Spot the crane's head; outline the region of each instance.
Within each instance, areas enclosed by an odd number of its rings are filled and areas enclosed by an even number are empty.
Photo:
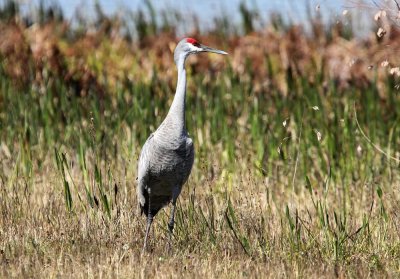
[[[226,55],[229,53],[219,50],[200,44],[196,39],[190,38],[183,38],[178,44],[175,49],[174,54],[174,59],[176,63],[177,63],[179,59],[184,59],[191,54],[194,54],[202,52],[209,52]]]

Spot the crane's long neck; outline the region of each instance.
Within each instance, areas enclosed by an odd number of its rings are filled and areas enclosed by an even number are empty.
[[[180,132],[185,131],[185,109],[186,87],[186,82],[185,57],[181,56],[176,63],[178,71],[178,78],[176,92],[171,106],[167,116],[168,120],[172,122],[175,128]]]

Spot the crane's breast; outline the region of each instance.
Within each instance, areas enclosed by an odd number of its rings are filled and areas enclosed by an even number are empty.
[[[192,140],[188,137],[184,137],[179,143],[175,142],[172,144],[154,144],[151,153],[149,180],[149,184],[154,194],[166,194],[171,193],[172,189],[177,186],[181,187],[187,180],[192,168],[194,160],[194,149]]]

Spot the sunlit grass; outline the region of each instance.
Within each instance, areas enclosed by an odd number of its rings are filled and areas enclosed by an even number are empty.
[[[396,79],[375,68],[360,78],[354,77],[347,84],[331,75],[317,52],[311,53],[313,71],[300,68],[304,60],[292,57],[290,61],[300,62],[283,69],[280,53],[263,54],[256,49],[249,53],[263,59],[247,59],[244,64],[237,65],[235,51],[243,51],[244,46],[236,46],[227,61],[209,60],[206,66],[194,58],[188,61],[187,128],[195,142],[196,160],[192,173],[179,199],[172,253],[167,252],[167,209],[158,215],[150,239],[150,252],[141,258],[140,252],[144,235],[145,221],[139,214],[135,195],[137,160],[141,147],[148,136],[163,121],[174,94],[175,72],[166,72],[170,68],[153,57],[145,61],[155,61],[150,75],[137,64],[131,65],[131,76],[118,71],[113,75],[102,61],[90,60],[91,69],[78,68],[81,74],[93,71],[99,83],[77,84],[48,70],[36,81],[33,68],[26,84],[19,83],[6,71],[8,60],[2,58],[0,68],[0,275],[6,277],[101,277],[175,277],[179,276],[224,277],[322,277],[398,277],[400,250],[399,227],[399,131],[400,96],[395,88]],[[134,55],[125,48],[127,61],[137,61],[141,54],[148,58],[144,51]],[[103,34],[104,40],[113,44],[107,34]]]

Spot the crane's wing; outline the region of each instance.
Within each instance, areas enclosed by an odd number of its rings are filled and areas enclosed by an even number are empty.
[[[147,188],[147,183],[149,176],[150,165],[151,155],[151,147],[153,140],[152,141],[153,135],[154,134],[151,134],[143,146],[141,152],[138,163],[138,174],[137,195],[138,201],[140,205],[141,209],[144,206],[147,195],[148,197]]]

